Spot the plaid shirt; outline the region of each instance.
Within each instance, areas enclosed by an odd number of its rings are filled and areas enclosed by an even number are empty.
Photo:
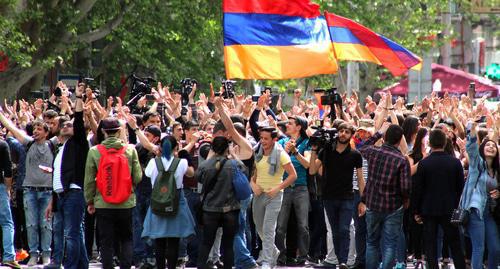
[[[383,136],[377,132],[374,136],[367,140],[363,146],[359,150],[363,156],[368,162],[368,178],[364,192],[362,195],[362,200],[370,210],[385,213],[393,212],[402,206],[404,201],[409,198],[411,188],[410,163],[397,148],[389,144],[385,144],[381,147],[376,147],[372,145]]]

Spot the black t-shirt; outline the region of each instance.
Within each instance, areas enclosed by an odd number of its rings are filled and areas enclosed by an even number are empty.
[[[322,161],[323,166],[322,193],[323,200],[344,199],[353,199],[353,184],[352,186],[354,168],[362,168],[362,155],[356,150],[351,149],[349,145],[341,154],[335,150],[326,150],[321,151],[318,157]]]

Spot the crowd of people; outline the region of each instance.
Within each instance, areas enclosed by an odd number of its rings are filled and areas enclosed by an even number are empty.
[[[380,92],[376,99],[369,96],[362,103],[355,91],[350,95],[336,95],[334,103],[322,104],[321,92],[305,99],[300,89],[294,89],[291,106],[286,107],[268,91],[257,97],[216,93],[211,87],[209,96],[197,92],[196,83],[188,95],[160,84],[134,103],[125,105],[120,98],[109,97],[104,105],[91,89],[81,82],[73,92],[61,81],[57,86],[60,93],[45,100],[5,102],[0,112],[0,122],[3,128],[0,143],[0,222],[3,239],[3,265],[18,269],[21,262],[33,267],[41,263],[47,268],[88,268],[91,261],[101,262],[103,268],[211,268],[266,269],[281,266],[340,268],[405,268],[410,262],[417,268],[439,268],[439,264],[453,264],[456,269],[496,269],[500,264],[500,163],[499,158],[500,106],[490,110],[483,99],[433,94],[411,104],[386,92]],[[234,180],[245,178],[252,195],[244,195]]]

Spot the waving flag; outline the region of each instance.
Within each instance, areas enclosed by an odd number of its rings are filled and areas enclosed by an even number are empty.
[[[324,12],[328,25],[332,42],[334,47],[335,55],[338,60],[359,61],[371,62],[386,67],[395,77],[403,74],[409,69],[413,69],[420,70],[421,66],[421,59],[402,46],[381,35],[378,34],[358,23],[346,18],[330,13]]]
[[[326,22],[324,18],[320,13],[318,5],[312,3],[308,0],[224,0],[223,4],[224,20],[224,53],[226,73],[227,78],[258,79],[284,79],[305,77],[320,74],[330,74],[337,72],[337,65],[335,60]]]

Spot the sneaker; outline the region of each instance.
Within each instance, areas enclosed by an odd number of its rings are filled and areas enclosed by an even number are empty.
[[[24,249],[20,249],[16,251],[16,256],[15,260],[18,261],[22,261],[28,258],[29,257],[29,253],[25,250]]]
[[[39,258],[38,255],[32,255],[29,260],[27,265],[30,266],[36,266],[38,263]]]
[[[43,267],[43,269],[61,269],[61,264],[57,264],[53,262],[52,262],[48,264]]]
[[[51,263],[50,253],[44,254],[46,253],[42,254],[42,261],[43,265],[46,265]]]
[[[3,266],[8,266],[6,267],[20,269],[21,267],[17,261],[5,261],[4,263],[3,261]]]
[[[329,262],[325,260],[325,261],[322,262],[317,265],[316,267],[323,268],[336,268],[336,264],[332,263]]]
[[[341,263],[339,266],[339,269],[349,269],[349,268],[345,263]]]

